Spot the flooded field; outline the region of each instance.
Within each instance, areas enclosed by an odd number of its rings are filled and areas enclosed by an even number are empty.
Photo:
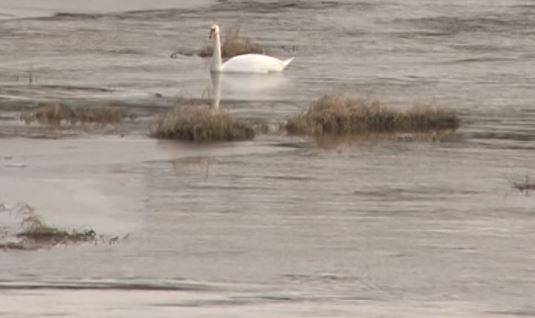
[[[327,1],[271,0],[249,1],[92,1],[90,5],[76,5],[66,0],[0,2],[0,242],[17,236],[26,203],[48,224],[61,229],[92,230],[107,241],[64,244],[33,250],[0,249],[0,317],[58,316],[63,317],[535,317],[535,192],[528,186],[521,192],[514,183],[535,180],[535,39],[535,5],[528,0],[492,1]],[[443,136],[372,136],[321,140],[287,135],[276,128],[324,95],[346,91],[368,99],[378,99],[398,110],[417,104],[433,104],[459,113],[460,128]],[[149,138],[151,124],[180,100],[220,98],[220,108],[244,120],[259,121],[269,127],[250,141],[199,144]],[[240,25],[242,34],[263,45],[271,56],[296,59],[281,75],[224,74],[214,82],[209,73],[210,61],[194,54],[208,43],[208,33],[213,22],[225,27]],[[121,123],[59,127],[21,121],[21,114],[38,105],[57,102],[90,107],[113,105],[129,113]]]

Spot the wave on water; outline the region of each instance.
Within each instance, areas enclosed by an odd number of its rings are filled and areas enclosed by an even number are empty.
[[[489,32],[496,33],[504,33],[508,34],[515,33],[524,33],[528,30],[532,30],[535,25],[535,20],[530,16],[523,19],[519,20],[519,14],[515,12],[510,12],[501,14],[485,15],[451,16],[440,16],[424,17],[404,19],[398,19],[394,21],[408,24],[422,29],[426,32],[438,33],[440,35],[449,35],[451,36],[463,33],[485,33]]]
[[[31,0],[21,0],[9,2],[7,1],[0,2],[0,20],[5,19],[36,18],[52,18],[71,19],[94,18],[106,13],[114,13],[132,11],[174,9],[180,9],[201,7],[213,2],[215,0],[183,0],[179,1],[171,0],[145,1],[117,0],[96,0],[84,2],[65,0],[51,0],[47,1]]]
[[[129,281],[119,280],[91,280],[69,281],[46,281],[42,282],[0,281],[0,290],[116,290],[131,291],[135,290],[140,291],[188,291],[192,292],[211,291],[215,291],[221,289],[217,287],[194,282],[170,280],[171,281],[156,281],[154,280],[146,281],[134,279]]]

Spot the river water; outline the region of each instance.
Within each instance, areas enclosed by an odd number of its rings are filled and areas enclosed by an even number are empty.
[[[510,183],[535,175],[535,39],[535,4],[528,0],[380,1],[150,1],[0,1],[0,110],[4,110],[0,124],[0,203],[12,208],[19,202],[27,202],[51,224],[68,227],[88,226],[100,233],[129,237],[117,244],[68,246],[36,251],[0,251],[0,317],[66,316],[70,317],[535,317],[535,195],[514,190]],[[362,139],[319,146],[310,140],[273,134],[261,135],[252,142],[198,145],[149,139],[144,121],[119,136],[92,132],[59,139],[28,138],[27,127],[15,120],[14,102],[51,100],[112,101],[142,106],[146,112],[170,106],[174,97],[209,97],[210,89],[209,61],[186,53],[171,60],[170,53],[194,51],[207,44],[210,25],[216,22],[224,28],[240,24],[242,33],[263,44],[272,55],[283,58],[297,57],[284,74],[263,76],[237,75],[222,77],[222,108],[242,117],[278,122],[302,111],[312,101],[327,93],[347,91],[401,108],[414,103],[431,103],[460,112],[462,122],[460,130],[437,143],[429,140]]]

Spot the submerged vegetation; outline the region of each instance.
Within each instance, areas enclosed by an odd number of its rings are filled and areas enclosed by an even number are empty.
[[[41,218],[35,215],[32,215],[25,218],[22,223],[24,230],[16,235],[17,237],[28,240],[31,240],[37,242],[44,242],[51,243],[54,245],[61,243],[94,241],[96,238],[96,232],[91,229],[82,231],[74,230],[69,231],[56,228],[46,224]]]
[[[110,124],[117,123],[130,116],[123,108],[108,106],[96,106],[92,107],[76,106],[70,106],[58,103],[38,107],[29,111],[26,111],[21,114],[21,119],[28,123],[37,122],[43,124],[59,125],[63,123],[67,123],[73,125],[79,123],[91,123]]]
[[[326,95],[311,105],[306,112],[289,120],[285,126],[289,134],[302,134],[319,136],[328,135],[410,132],[428,132],[458,128],[460,123],[458,116],[452,111],[430,106],[416,106],[406,111],[402,111],[389,108],[377,101],[369,101],[341,96]]]
[[[239,55],[251,53],[264,53],[264,48],[260,44],[256,43],[249,38],[240,36],[240,26],[232,26],[227,29],[223,38],[221,48],[222,58],[228,58]],[[198,55],[202,57],[208,57],[212,56],[213,52],[213,45],[207,45],[199,51]]]
[[[79,230],[75,229],[68,230],[55,227],[44,222],[42,218],[35,214],[34,209],[25,204],[19,204],[10,212],[21,217],[20,227],[20,231],[13,233],[9,236],[5,233],[0,237],[5,241],[0,243],[0,249],[9,250],[33,250],[45,248],[49,248],[60,245],[87,243],[103,243],[114,244],[127,237],[128,235],[122,238],[99,235],[92,229]],[[4,205],[0,205],[0,212],[9,210]]]
[[[33,214],[26,217],[22,222],[22,231],[16,234],[16,241],[10,241],[3,243],[0,242],[0,249],[17,250],[33,250],[43,248],[49,248],[61,244],[71,244],[97,241],[97,236],[95,231],[91,229],[81,231],[77,230],[72,230],[68,231],[51,226],[45,223],[41,218]]]
[[[518,191],[527,193],[531,191],[535,191],[535,182],[533,182],[529,180],[529,176],[526,176],[523,181],[519,182],[512,182],[513,189],[514,188],[518,190]]]
[[[177,106],[158,120],[152,130],[152,136],[158,138],[171,139],[175,139],[198,142],[224,141],[247,140],[254,138],[255,131],[252,125],[234,118],[230,114],[223,111],[219,111],[211,110],[208,106],[200,105],[191,105],[189,106]]]

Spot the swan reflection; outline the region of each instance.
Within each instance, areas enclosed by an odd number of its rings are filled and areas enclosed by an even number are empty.
[[[287,86],[288,80],[285,76],[279,73],[267,74],[233,73],[221,74],[223,73],[211,73],[211,107],[214,111],[219,109],[223,88],[227,98],[238,100],[263,99],[271,99],[280,95],[280,91]]]
[[[211,107],[212,111],[219,111],[220,106],[221,94],[221,74],[219,73],[211,73]]]

